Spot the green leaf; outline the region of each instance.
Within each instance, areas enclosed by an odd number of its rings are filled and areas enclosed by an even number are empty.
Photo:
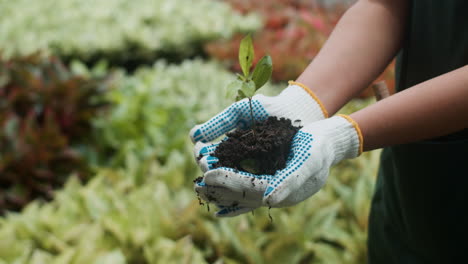
[[[242,85],[241,89],[245,96],[250,98],[251,97],[255,94],[255,83],[253,81],[249,80],[250,81],[244,82],[243,81]]]
[[[0,73],[0,88],[4,86],[10,82],[10,78],[8,74],[7,76],[6,70],[4,73],[3,70],[1,70]]]
[[[260,89],[270,78],[272,74],[273,67],[272,60],[270,56],[266,55],[267,56],[263,56],[257,64],[253,72],[252,76],[252,80],[254,81],[256,90]]]
[[[237,79],[241,81],[246,81],[247,80],[246,77],[238,73],[236,73]]]
[[[94,263],[99,264],[97,263],[108,264],[117,264],[122,263],[122,264],[126,263],[125,257],[119,248],[110,252],[106,253],[100,256],[96,259]]]
[[[247,36],[243,38],[240,44],[239,51],[239,62],[245,77],[249,76],[250,68],[251,68],[254,56],[254,52],[252,40],[251,35],[247,35]]]
[[[98,76],[100,77],[105,76],[109,69],[109,64],[108,62],[104,60],[100,60],[97,64],[92,67],[91,72],[92,72],[94,76]]]
[[[244,171],[254,174],[257,174],[259,171],[258,165],[255,159],[244,159],[246,160],[242,160],[240,163],[241,166]]]
[[[226,88],[226,97],[229,98],[234,98],[235,96],[242,87],[243,82],[241,80],[237,79],[236,80],[230,83]]]
[[[242,90],[238,90],[238,93],[236,97],[236,101],[243,100],[241,99],[247,98],[247,97]]]
[[[90,72],[86,65],[83,63],[77,60],[73,60],[70,64],[70,68],[72,72],[76,75],[81,75],[87,77],[91,76],[90,75]]]

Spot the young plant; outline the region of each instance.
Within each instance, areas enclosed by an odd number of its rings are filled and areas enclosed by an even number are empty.
[[[254,57],[254,50],[251,35],[248,35],[241,40],[239,48],[239,61],[243,74],[237,74],[237,79],[228,85],[228,91],[231,95],[236,94],[236,101],[246,98],[249,98],[249,103],[252,127],[256,126],[253,114],[252,102],[252,98],[257,91],[269,80],[272,74],[272,61],[270,55],[263,56],[258,62],[252,73],[250,71]]]

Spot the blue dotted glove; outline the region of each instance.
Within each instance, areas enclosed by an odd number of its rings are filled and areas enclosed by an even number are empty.
[[[278,207],[292,206],[306,199],[314,194],[324,185],[329,174],[330,167],[344,159],[358,157],[362,151],[362,136],[358,125],[348,116],[340,115],[331,118],[313,123],[301,129],[296,135],[293,141],[290,159],[287,164],[286,168],[277,172],[274,177],[269,183],[263,196],[263,204],[267,206]]]
[[[302,126],[327,117],[327,113],[325,109],[312,92],[302,84],[290,81],[290,85],[281,93],[277,96],[273,97],[269,97],[261,95],[257,95],[252,98],[253,113],[255,120],[264,120],[270,116],[283,117],[293,120],[300,120]],[[212,169],[212,165],[218,161],[216,157],[210,155],[219,143],[202,144],[211,141],[236,128],[247,128],[251,123],[251,117],[248,99],[244,99],[231,105],[219,114],[203,124],[195,126],[190,132],[190,136],[193,142],[197,142],[194,153],[198,163],[204,173]],[[218,216],[232,216],[247,212],[262,205],[261,200],[267,181],[266,176],[260,181],[257,176],[247,173],[246,177],[256,178],[249,183],[252,188],[255,183],[260,185],[264,185],[263,189],[251,188],[245,191],[239,192],[220,186],[213,188],[204,181],[195,184],[195,189],[199,194],[202,199],[216,204],[222,209],[215,214]],[[229,173],[233,173],[229,168],[225,168]]]
[[[275,175],[255,175],[245,172],[237,172],[230,168],[223,167],[211,169],[213,163],[209,164],[210,156],[217,145],[205,145],[197,144],[200,151],[205,148],[205,156],[200,160],[202,168],[207,169],[203,180],[200,185],[196,184],[195,189],[204,199],[220,205],[221,210],[217,212],[217,216],[233,216],[250,211],[261,206],[278,207],[292,206],[306,199],[314,194],[325,184],[331,166],[344,159],[357,157],[361,153],[362,141],[359,129],[356,123],[346,116],[337,116],[332,118],[312,123],[302,128],[294,137],[285,169],[277,171]]]
[[[323,106],[308,88],[298,83],[290,82],[290,85],[277,96],[271,97],[260,95],[256,95],[252,98],[253,114],[255,120],[260,121],[267,119],[270,116],[283,117],[291,119],[292,121],[301,120],[302,125],[326,118],[328,114]],[[190,131],[190,136],[193,142],[209,142],[236,128],[247,128],[251,123],[251,118],[248,98],[233,104],[211,119],[204,123],[196,126]]]
[[[250,194],[245,193],[241,195],[237,192],[233,191],[228,188],[223,187],[219,186],[211,186],[206,184],[204,180],[195,184],[195,190],[200,198],[210,203],[213,203],[217,206],[218,210],[215,214],[218,217],[230,217],[239,215],[245,213],[249,212],[257,208],[262,205],[253,205],[250,203],[246,205],[238,202],[253,200],[251,201],[258,201],[258,197],[254,197]],[[261,201],[261,195],[260,198]]]
[[[194,184],[194,188],[200,198],[210,203],[213,203],[220,209],[214,214],[218,217],[230,217],[249,212],[261,206],[262,206],[262,199],[265,188],[272,177],[271,175],[261,175],[261,176],[239,171],[235,172],[233,169],[225,167],[213,170],[213,164],[219,161],[217,158],[211,155],[215,150],[219,143],[213,144],[207,144],[199,142],[195,145],[194,152],[195,156],[202,157],[198,162],[201,169],[204,173],[203,180]],[[247,181],[241,182],[247,184],[242,188],[236,185],[231,186],[230,183],[233,182],[238,175],[248,177]],[[206,178],[223,174],[219,179],[219,185],[211,185],[206,183]],[[212,175],[208,172],[212,170],[217,171],[217,175]]]

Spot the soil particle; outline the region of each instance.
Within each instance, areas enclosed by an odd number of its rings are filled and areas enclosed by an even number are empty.
[[[198,191],[196,191],[197,198],[200,206],[203,206],[204,204],[201,199],[200,195]]]
[[[237,129],[227,134],[228,138],[221,143],[216,149],[213,155],[219,159],[218,163],[212,164],[216,167],[228,167],[232,168],[236,171],[247,171],[258,175],[267,174],[274,175],[276,171],[284,168],[289,154],[291,142],[294,136],[300,128],[292,125],[291,120],[283,118],[270,117],[264,121],[257,122],[254,130]],[[254,168],[244,168],[241,164],[247,160],[254,160]]]
[[[202,182],[203,178],[204,177],[200,176],[193,180],[194,183],[198,183]]]
[[[273,219],[271,215],[271,211],[270,213],[271,209],[271,205],[268,209],[268,214],[270,221],[270,223],[273,223]]]

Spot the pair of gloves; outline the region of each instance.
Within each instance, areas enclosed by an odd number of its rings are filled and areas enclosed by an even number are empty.
[[[212,155],[219,143],[210,142],[235,128],[249,126],[251,118],[249,104],[247,99],[236,102],[208,121],[200,125],[195,126],[190,132],[190,137],[195,144],[194,154],[198,163],[204,174],[203,179],[195,183],[194,189],[203,200],[214,203],[219,209],[215,215],[219,217],[230,217],[249,212],[262,206],[273,207],[283,207],[295,205],[313,195],[325,184],[331,166],[344,159],[358,157],[362,151],[362,136],[357,124],[348,116],[340,115],[329,118],[326,110],[316,96],[305,86],[296,82],[289,82],[289,86],[278,95],[274,97],[259,95],[253,96],[252,101],[254,119],[260,121],[272,116],[289,118],[293,121],[300,120],[303,127],[294,136],[287,162],[286,167],[272,175],[256,175],[226,167],[212,168],[218,159]]]

